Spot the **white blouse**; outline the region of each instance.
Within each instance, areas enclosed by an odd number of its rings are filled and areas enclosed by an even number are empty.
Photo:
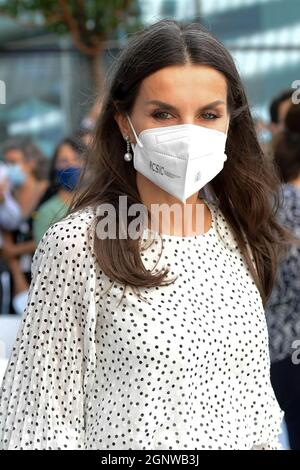
[[[33,258],[32,269],[33,276],[27,305],[0,392],[0,449],[158,449],[277,449],[282,414],[270,384],[267,329],[261,298],[222,213],[211,201],[212,225],[205,234],[187,237],[160,235],[148,229],[144,231],[142,258],[147,269],[169,267],[169,276],[176,281],[168,286],[139,289],[148,302],[137,297],[128,287],[122,300],[123,286],[117,282],[111,283],[98,264],[92,247],[96,220],[92,206],[79,210],[51,226],[41,240]],[[162,241],[164,253],[159,257]],[[153,244],[146,243],[151,237]]]

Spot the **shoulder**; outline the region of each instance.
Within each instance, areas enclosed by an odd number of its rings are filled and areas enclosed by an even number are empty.
[[[41,205],[34,215],[33,219],[34,227],[39,227],[42,232],[40,236],[36,237],[39,239],[52,224],[61,220],[67,214],[68,208],[59,197],[55,195]]]
[[[60,205],[60,200],[58,196],[59,195],[54,195],[40,205],[37,212],[39,213],[43,213],[48,211],[52,209],[53,205],[54,206],[56,207],[59,203]]]

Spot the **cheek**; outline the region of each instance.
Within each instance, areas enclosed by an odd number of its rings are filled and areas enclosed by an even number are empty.
[[[137,135],[144,130],[153,127],[153,121],[151,116],[146,112],[147,111],[142,109],[142,107],[137,104],[133,107],[130,117],[133,126]],[[130,137],[131,137],[135,139],[133,131],[128,120],[127,119],[129,133]]]
[[[223,121],[219,123],[218,126],[217,128],[216,126],[216,129],[225,133],[227,131],[227,127],[228,123],[227,119],[225,120],[221,120]]]
[[[221,117],[223,118],[218,119],[214,122],[214,126],[213,128],[217,130],[225,133],[227,131],[228,125],[230,122],[230,118],[228,114],[225,115]]]

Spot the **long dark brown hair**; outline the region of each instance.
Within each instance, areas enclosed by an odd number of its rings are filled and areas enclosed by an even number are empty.
[[[211,189],[223,214],[230,226],[262,297],[264,304],[271,291],[276,273],[278,258],[286,239],[286,233],[276,221],[275,215],[279,202],[277,189],[279,182],[272,164],[264,156],[258,143],[243,86],[231,55],[217,39],[200,24],[185,24],[171,20],[162,20],[137,33],[121,53],[106,81],[106,89],[100,116],[96,126],[94,142],[90,156],[94,176],[88,187],[72,202],[70,213],[89,205],[96,206],[103,203],[113,204],[118,212],[119,195],[127,195],[128,205],[141,202],[136,183],[136,172],[133,166],[124,161],[123,156],[126,151],[126,143],[113,116],[118,112],[131,112],[142,81],[151,74],[167,66],[190,63],[210,66],[222,73],[227,81],[230,124],[226,147],[228,158],[224,168],[211,182]],[[96,237],[94,247],[100,267],[110,279],[131,287],[138,292],[140,287],[150,287],[168,284],[167,268],[155,273],[146,269],[141,261],[139,240],[128,239],[100,239]],[[251,249],[255,264],[251,260],[243,234],[243,232]]]

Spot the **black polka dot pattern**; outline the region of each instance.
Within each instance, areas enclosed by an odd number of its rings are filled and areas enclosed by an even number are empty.
[[[141,248],[142,260],[147,268],[154,271],[166,266],[175,282],[168,286],[140,289],[146,301],[137,297],[131,289],[126,290],[122,300],[123,286],[108,279],[97,263],[92,247],[94,231],[88,232],[94,220],[93,207],[88,207],[68,216],[48,229],[35,252],[32,265],[33,276],[27,305],[0,392],[0,449],[158,449],[196,450],[201,449],[279,449],[278,437],[282,414],[270,385],[267,329],[261,298],[224,219],[216,205],[211,202],[212,226],[206,233],[192,237],[162,236],[145,228]]]

